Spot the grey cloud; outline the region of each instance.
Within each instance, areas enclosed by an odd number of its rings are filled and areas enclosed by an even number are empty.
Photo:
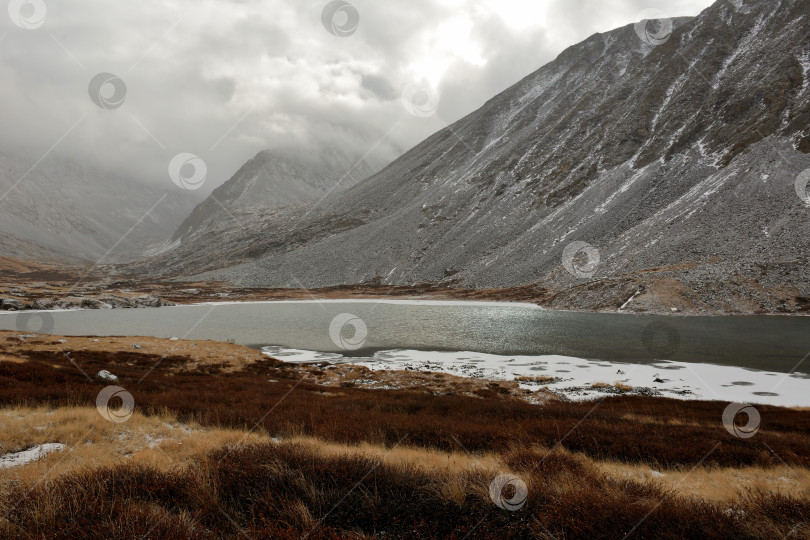
[[[381,76],[373,74],[364,74],[362,77],[362,86],[374,94],[379,100],[393,100],[398,97],[398,93],[388,80]]]
[[[0,146],[27,149],[34,159],[46,152],[79,118],[84,118],[55,150],[97,165],[125,171],[140,181],[169,182],[165,168],[177,152],[192,152],[207,160],[211,189],[229,177],[243,162],[260,150],[297,141],[371,148],[385,135],[377,150],[394,157],[438,129],[477,108],[488,99],[555,57],[561,50],[593,33],[631,22],[641,9],[654,6],[674,15],[697,14],[710,0],[591,1],[549,0],[546,27],[511,28],[484,0],[458,1],[456,7],[437,0],[398,2],[351,0],[360,14],[360,26],[351,37],[337,37],[324,30],[319,16],[327,0],[263,0],[143,3],[78,0],[69,3],[49,0],[47,20],[40,30],[17,29],[3,12],[0,18],[0,79]],[[438,62],[443,72],[437,83],[442,96],[438,116],[427,119],[410,117],[398,100],[404,86],[425,75],[420,69]],[[98,109],[87,96],[88,83],[99,72],[115,73],[127,83],[128,95],[122,107],[112,111]],[[470,22],[469,42],[444,43],[448,23],[457,20]],[[480,51],[481,62],[465,60],[472,47]]]

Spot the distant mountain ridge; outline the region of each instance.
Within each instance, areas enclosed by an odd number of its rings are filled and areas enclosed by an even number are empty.
[[[215,190],[209,198],[196,207],[178,228],[174,235],[174,239],[200,235],[219,227],[232,227],[243,221],[254,220],[256,214],[267,210],[298,205],[318,200],[332,193],[336,193],[352,186],[383,168],[389,162],[373,152],[365,156],[333,148],[296,146],[262,151],[240,168],[233,177]]]
[[[164,185],[145,183],[120,173],[82,164],[65,156],[48,156],[39,162],[15,152],[0,150],[0,233],[16,240],[0,244],[0,249],[13,245],[23,249],[21,253],[7,253],[15,256],[37,258],[42,253],[49,253],[49,258],[73,262],[80,259],[94,262],[104,256],[104,262],[122,262],[142,258],[152,245],[166,241],[199,200],[199,195],[174,188],[167,176]]]
[[[720,0],[696,17],[673,19],[671,35],[656,47],[641,39],[634,24],[593,36],[561,53],[559,57],[486,103],[482,108],[428,138],[371,178],[316,205],[258,213],[248,227],[225,226],[215,237],[194,238],[157,258],[132,267],[153,274],[224,280],[251,286],[312,287],[375,281],[382,284],[441,283],[482,288],[537,283],[557,293],[554,306],[617,309],[633,297],[630,308],[641,303],[690,303],[698,309],[752,312],[790,310],[810,296],[808,208],[795,194],[794,180],[810,163],[810,0]],[[591,270],[576,272],[581,262],[565,264],[565,249],[576,241],[591,246],[599,259]]]

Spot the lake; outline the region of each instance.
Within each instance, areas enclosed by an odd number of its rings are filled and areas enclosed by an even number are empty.
[[[28,330],[37,331],[43,317],[52,319],[51,333],[59,335],[135,336],[176,337],[191,339],[233,340],[237,343],[256,348],[270,344],[296,348],[361,356],[380,350],[403,349],[446,351],[474,351],[504,355],[535,355],[552,354],[633,362],[660,359],[726,365],[789,372],[810,350],[810,317],[738,316],[701,317],[569,312],[547,310],[528,304],[473,302],[351,300],[347,301],[287,301],[203,304],[156,308],[43,312],[0,312],[0,329],[15,330],[23,316]],[[330,338],[330,323],[344,312],[355,315],[366,325],[367,333],[361,347],[348,351]]]
[[[392,368],[407,364],[413,369],[440,369],[460,360],[465,366],[486,365],[491,367],[515,361],[538,371],[553,357],[554,371],[584,373],[586,366],[603,378],[629,371],[615,366],[624,363],[653,370],[678,369],[698,375],[683,384],[694,386],[698,380],[719,378],[716,368],[702,376],[696,366],[726,366],[725,382],[703,381],[712,393],[695,393],[703,397],[725,397],[723,388],[746,389],[752,398],[779,396],[759,380],[749,381],[740,375],[758,370],[771,376],[790,373],[791,393],[809,391],[807,374],[810,362],[803,362],[810,351],[810,317],[738,316],[663,316],[614,313],[588,313],[546,310],[530,304],[509,303],[403,300],[333,300],[203,304],[157,308],[44,312],[0,312],[0,329],[37,332],[44,323],[46,332],[58,335],[133,336],[144,335],[167,338],[227,340],[255,348],[274,346],[266,350],[281,357],[349,361]]]

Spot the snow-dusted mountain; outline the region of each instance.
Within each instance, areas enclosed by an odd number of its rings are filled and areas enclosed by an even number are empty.
[[[104,262],[129,261],[142,256],[151,245],[166,241],[199,201],[201,196],[175,188],[167,178],[164,186],[159,187],[137,181],[117,173],[83,165],[64,157],[48,157],[40,162],[18,153],[0,151],[0,234],[15,241],[0,244],[0,250],[5,246],[19,246],[22,252],[11,250],[9,254],[24,258],[36,258],[46,252],[52,260],[61,253],[64,260],[82,259],[95,262],[105,255]]]
[[[243,227],[229,225],[214,235],[199,235],[137,269],[168,275],[223,279],[250,286],[319,286],[375,281],[388,284],[442,282],[478,287],[508,286],[535,282],[558,292],[557,305],[617,308],[633,295],[655,295],[661,303],[683,300],[712,308],[777,311],[810,296],[808,261],[810,210],[796,194],[796,177],[810,166],[810,0],[720,0],[696,17],[625,27],[589,37],[456,123],[434,135],[367,180],[316,205],[259,212]]]
[[[186,242],[221,228],[231,228],[256,219],[257,215],[269,210],[317,201],[330,194],[345,190],[382,169],[389,161],[381,153],[373,152],[365,155],[315,145],[272,149],[261,152],[248,162],[229,180],[213,192],[211,196],[198,206],[176,231],[175,236]]]

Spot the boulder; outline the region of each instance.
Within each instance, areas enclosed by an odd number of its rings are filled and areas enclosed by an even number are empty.
[[[96,374],[96,378],[102,381],[107,382],[114,382],[118,380],[117,376],[106,370],[101,370]]]

